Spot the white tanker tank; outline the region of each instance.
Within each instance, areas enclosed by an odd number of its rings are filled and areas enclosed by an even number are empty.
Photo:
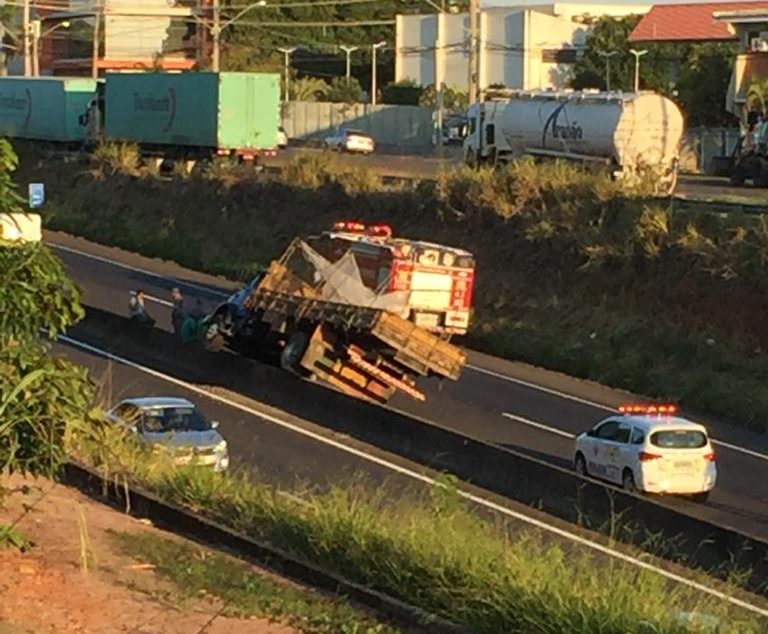
[[[617,176],[631,179],[649,170],[659,175],[659,193],[671,193],[676,183],[679,145],[683,134],[683,116],[676,104],[667,98],[650,92],[626,93],[517,91],[504,93],[504,98],[473,104],[468,111],[469,131],[464,143],[465,160],[469,164],[495,164],[524,156],[565,159],[608,168]]]

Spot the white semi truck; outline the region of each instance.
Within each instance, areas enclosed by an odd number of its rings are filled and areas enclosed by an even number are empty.
[[[615,176],[632,179],[650,170],[659,177],[659,193],[670,194],[676,186],[679,148],[684,126],[682,113],[675,103],[665,97],[649,92],[634,93],[575,91],[502,91],[470,106],[468,113],[469,125],[464,144],[464,158],[468,165],[496,164],[525,156],[576,161],[586,165],[610,169]]]

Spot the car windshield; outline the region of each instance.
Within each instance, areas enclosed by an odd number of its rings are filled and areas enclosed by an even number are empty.
[[[704,447],[707,443],[707,437],[703,432],[696,430],[666,430],[654,432],[649,439],[654,446],[662,448],[685,449],[695,449]]]
[[[211,429],[211,424],[197,409],[190,407],[166,407],[143,411],[142,419],[142,431],[149,433],[161,433],[187,431],[205,431]]]

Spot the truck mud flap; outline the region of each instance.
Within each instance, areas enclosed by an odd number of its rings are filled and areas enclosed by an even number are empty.
[[[383,312],[372,330],[372,334],[398,351],[394,358],[403,365],[422,375],[427,375],[430,371],[446,378],[457,380],[466,361],[466,355],[461,349],[441,339],[436,335],[395,314]]]

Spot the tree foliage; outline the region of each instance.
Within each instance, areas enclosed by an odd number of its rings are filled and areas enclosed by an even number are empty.
[[[51,356],[50,338],[59,335],[83,316],[79,290],[67,276],[61,263],[45,245],[38,244],[0,242],[0,390],[0,472],[18,472],[52,475],[65,457],[65,437],[74,424],[85,420],[94,393],[84,370],[66,360]],[[16,156],[8,142],[0,139],[0,209],[6,212],[22,212],[21,202],[11,177],[16,164]]]
[[[731,125],[735,119],[725,111],[725,99],[736,52],[735,45],[715,43],[695,44],[688,43],[670,44],[632,44],[627,39],[641,16],[629,16],[624,18],[604,17],[597,21],[587,38],[585,54],[574,65],[571,84],[574,89],[594,88],[606,90],[607,64],[610,63],[610,89],[632,91],[634,83],[635,61],[631,48],[648,50],[640,62],[640,87],[674,98],[685,111],[689,125]],[[608,62],[600,53],[617,52]]]

